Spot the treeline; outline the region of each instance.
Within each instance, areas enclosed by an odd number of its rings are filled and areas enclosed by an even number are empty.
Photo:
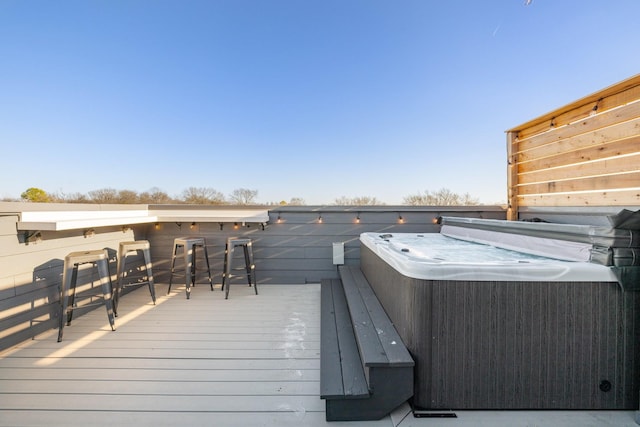
[[[39,188],[31,187],[21,194],[21,201],[26,201],[42,203],[86,203],[109,204],[189,204],[212,205],[257,205],[258,191],[244,188],[237,189],[226,195],[212,188],[206,187],[190,187],[185,190],[177,197],[172,197],[162,190],[155,188],[141,193],[131,190],[118,190],[110,188],[106,188],[90,191],[86,194],[78,193],[67,194],[59,193],[49,193]],[[402,204],[416,206],[467,206],[480,205],[479,200],[467,193],[459,194],[443,187],[440,190],[414,194],[404,197]],[[386,205],[375,197],[364,196],[358,197],[347,197],[343,196],[333,200],[333,205],[347,206]],[[264,203],[260,205],[306,205],[304,199],[296,197],[286,201]]]
[[[186,189],[176,198],[157,188],[152,188],[151,190],[139,193],[132,190],[118,190],[111,188],[106,188],[90,191],[86,194],[80,193],[49,193],[39,188],[31,187],[21,194],[21,201],[27,201],[41,203],[85,203],[108,204],[190,204],[213,205],[253,205],[257,204],[258,191],[244,188],[237,189],[227,195],[208,187],[190,187]],[[295,198],[288,202],[283,200],[277,204],[304,204],[304,200]]]

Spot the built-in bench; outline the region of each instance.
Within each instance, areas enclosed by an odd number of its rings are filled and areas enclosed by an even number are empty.
[[[413,373],[414,361],[360,269],[353,266],[340,266],[340,279],[326,279],[321,281],[321,398],[326,401],[326,421],[380,420],[413,395]]]

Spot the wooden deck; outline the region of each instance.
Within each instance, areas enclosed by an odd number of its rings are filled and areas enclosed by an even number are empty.
[[[183,287],[173,287],[171,295],[166,296],[166,284],[157,285],[158,302],[154,307],[144,286],[121,298],[115,333],[109,329],[105,310],[100,308],[74,320],[71,326],[65,327],[63,343],[58,343],[55,329],[0,354],[0,426],[54,426],[125,425],[146,426],[205,425],[228,426],[380,426],[539,425],[635,425],[632,411],[571,412],[567,411],[463,412],[455,419],[416,419],[408,411],[408,405],[378,422],[325,422],[324,402],[319,397],[320,284],[262,286],[258,296],[246,285],[233,285],[229,301],[218,288],[212,293],[207,285],[195,286],[190,300],[186,300]]]

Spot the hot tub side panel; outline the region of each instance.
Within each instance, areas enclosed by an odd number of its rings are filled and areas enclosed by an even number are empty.
[[[640,300],[638,292],[622,292],[616,283],[585,282],[489,282],[417,280],[403,276],[363,245],[361,249],[361,268],[416,361],[416,373],[414,403],[418,407],[432,409],[631,409],[637,408],[640,369],[638,362],[640,322],[638,306]]]
[[[361,269],[401,337],[405,345],[410,352],[415,362],[414,371],[414,402],[431,402],[431,393],[432,369],[431,333],[432,327],[432,306],[431,302],[432,286],[425,286],[422,280],[414,279],[400,274],[381,259],[366,246],[361,245]]]

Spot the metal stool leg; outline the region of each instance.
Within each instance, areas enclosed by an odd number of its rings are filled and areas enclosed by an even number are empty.
[[[143,253],[147,275],[148,284],[153,303],[155,306],[156,300],[155,285],[153,276],[152,265],[151,260],[150,249],[147,248],[143,249]]]
[[[247,271],[247,275],[249,284],[250,287],[253,283],[255,294],[258,295],[257,283],[255,276],[255,266],[253,262],[252,243],[250,242],[244,245],[243,245],[245,260],[245,267]]]
[[[109,321],[112,331],[115,331],[115,327],[114,310],[112,298],[112,285],[108,265],[108,259],[103,259],[98,261],[97,260],[97,265],[99,273],[102,290],[105,304]]]
[[[185,269],[186,298],[190,300],[191,283],[195,283],[195,264],[193,258],[193,253],[195,249],[195,245],[185,245],[183,253]]]
[[[74,265],[65,263],[64,268],[60,296],[60,303],[59,326],[58,342],[62,342],[63,331],[66,321],[65,321],[68,316],[67,312],[70,295],[71,283],[76,281],[73,279],[78,275]]]
[[[117,277],[116,286],[113,293],[113,307],[115,316],[117,317],[117,308],[121,291],[123,286],[122,282],[124,274],[126,262],[127,252],[119,254],[117,261]]]
[[[174,243],[172,254],[171,268],[169,284],[167,294],[168,296],[170,293],[172,282],[173,277],[175,269],[175,263],[178,247],[180,245],[178,245]]]
[[[69,300],[67,307],[67,314],[66,312],[67,321],[66,322],[67,326],[71,324],[73,312],[73,309],[75,305],[75,296],[76,292],[77,280],[79,265],[75,264],[73,268],[71,280],[71,286]]]
[[[225,264],[223,280],[223,289],[226,285],[225,292],[225,299],[228,299],[230,288],[230,283],[232,264],[233,252],[233,248],[232,244],[227,244],[225,252]]]
[[[229,250],[229,245],[228,242],[225,246],[223,267],[222,274],[222,283],[221,290],[224,291],[227,277],[228,254]]]
[[[213,285],[211,271],[208,253],[208,252],[206,244],[205,242],[202,246],[203,247],[203,251],[207,267],[208,277],[210,284],[210,288],[212,292],[214,290]]]

